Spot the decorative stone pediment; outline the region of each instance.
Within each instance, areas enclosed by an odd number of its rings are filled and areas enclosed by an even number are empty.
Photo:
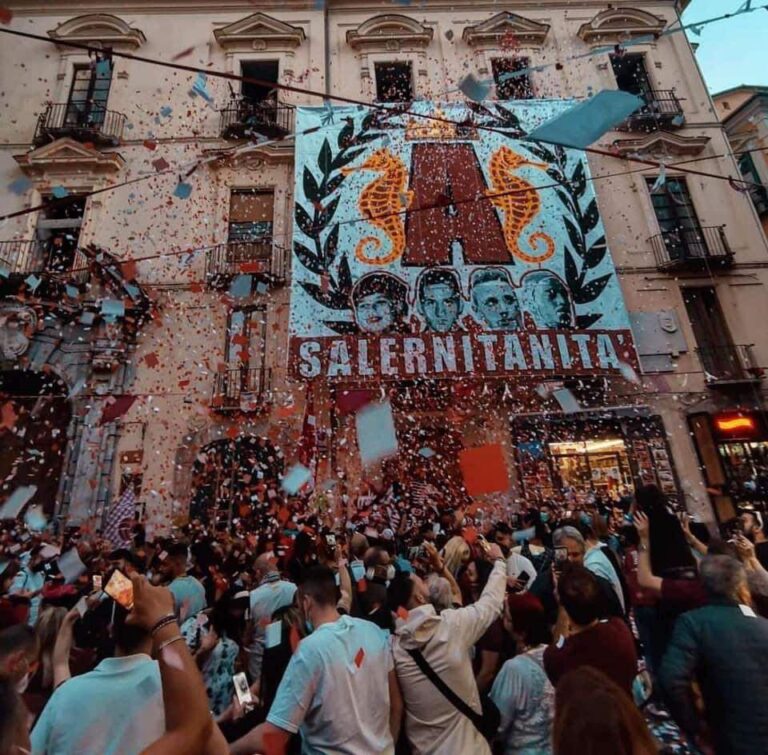
[[[236,22],[215,30],[214,35],[220,46],[228,50],[243,51],[256,49],[263,50],[293,49],[302,44],[306,37],[303,28],[291,25],[261,12],[257,12]]]
[[[96,174],[113,173],[119,171],[124,164],[124,159],[116,152],[104,153],[86,146],[70,138],[62,138],[27,153],[13,156],[22,171],[29,176],[35,176],[57,174]]]
[[[398,14],[387,14],[374,17],[364,22],[356,29],[349,30],[346,35],[347,43],[355,49],[380,50],[397,50],[405,48],[426,48],[430,43],[434,34],[434,30],[408,17]]]
[[[613,142],[613,147],[618,154],[625,156],[632,154],[639,154],[656,158],[663,159],[665,155],[686,156],[692,156],[700,154],[709,142],[710,138],[706,136],[684,136],[674,133],[661,131],[648,134],[641,137],[629,139],[618,139]]]
[[[132,27],[116,16],[108,14],[89,14],[74,18],[60,24],[54,29],[49,31],[48,35],[55,41],[66,41],[87,44],[99,43],[104,47],[126,50],[134,50],[140,47],[147,39],[141,30]]]
[[[256,146],[241,153],[226,149],[216,149],[204,150],[204,154],[209,161],[207,163],[211,169],[227,168],[256,169],[269,165],[292,163],[294,159],[295,147],[293,138],[288,138],[276,143],[263,146]]]
[[[498,46],[499,42],[506,36],[513,36],[521,44],[527,46],[539,46],[543,45],[550,28],[548,24],[539,23],[510,12],[505,11],[495,15],[489,19],[480,23],[465,27],[462,37],[467,44],[474,47],[483,46]]]
[[[628,9],[608,9],[599,13],[590,21],[582,25],[578,31],[578,36],[587,43],[607,43],[616,44],[639,37],[660,35],[666,25],[665,20],[645,11],[626,8]]]

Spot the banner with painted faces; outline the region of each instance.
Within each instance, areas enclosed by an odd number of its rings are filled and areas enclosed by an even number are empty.
[[[297,113],[295,205],[290,326],[290,370],[298,378],[341,380],[471,376],[617,374],[637,365],[628,318],[602,225],[584,152],[525,141],[527,132],[571,106],[565,101],[527,101],[509,102],[391,105],[385,112],[359,107],[299,108]]]

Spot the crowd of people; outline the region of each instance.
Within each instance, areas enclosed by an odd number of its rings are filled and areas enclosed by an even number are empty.
[[[761,512],[747,509],[719,536],[673,511],[657,488],[647,485],[619,503],[594,501],[572,511],[552,503],[524,509],[499,521],[480,521],[460,509],[434,511],[416,523],[402,510],[394,521],[360,516],[341,521],[311,508],[273,528],[251,529],[195,519],[168,539],[147,540],[140,525],[119,544],[72,529],[58,535],[29,530],[19,521],[5,521],[0,532],[0,755],[54,754],[339,753],[566,755],[676,753],[758,754],[768,749],[768,541]],[[367,509],[391,510],[392,502],[368,497]]]

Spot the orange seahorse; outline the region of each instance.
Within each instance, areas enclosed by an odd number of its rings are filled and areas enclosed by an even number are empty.
[[[361,214],[368,219],[371,224],[382,231],[390,241],[391,249],[388,253],[375,256],[382,245],[381,240],[374,236],[366,236],[356,244],[355,257],[361,262],[372,265],[386,265],[398,260],[405,250],[405,240],[404,219],[400,212],[410,206],[414,192],[406,190],[407,182],[407,171],[404,162],[384,147],[375,151],[360,166],[341,169],[344,176],[359,170],[370,170],[383,174],[375,179],[362,190],[358,203]]]
[[[518,244],[523,231],[540,210],[541,200],[533,185],[513,174],[514,171],[526,165],[544,170],[548,167],[545,163],[534,162],[515,152],[507,146],[502,146],[492,155],[489,166],[492,188],[485,192],[494,206],[503,211],[504,217],[503,230],[506,244],[511,254],[528,263],[541,263],[552,257],[555,250],[555,243],[550,236],[541,232],[535,232],[528,237],[528,242],[533,249],[542,240],[547,248],[541,255],[533,255],[523,251]],[[506,193],[502,196],[493,196],[503,192],[516,192]]]

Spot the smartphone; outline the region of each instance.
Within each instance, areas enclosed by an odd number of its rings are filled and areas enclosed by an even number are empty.
[[[247,678],[245,673],[241,672],[232,677],[238,701],[243,708],[248,708],[253,706],[254,702],[248,683]]]
[[[554,564],[556,570],[561,570],[565,564],[568,560],[568,552],[566,546],[555,546],[555,557]]]
[[[131,610],[133,606],[133,585],[129,578],[119,569],[115,569],[103,589],[106,594],[127,610]]]
[[[527,585],[530,579],[530,576],[527,571],[523,571],[518,574],[516,578],[518,582],[521,582]]]
[[[336,538],[335,534],[327,534],[326,537],[326,542],[330,549],[331,548],[335,548],[336,546]]]
[[[103,590],[102,584],[103,585],[102,575],[94,575],[92,578],[93,592],[99,592]]]

